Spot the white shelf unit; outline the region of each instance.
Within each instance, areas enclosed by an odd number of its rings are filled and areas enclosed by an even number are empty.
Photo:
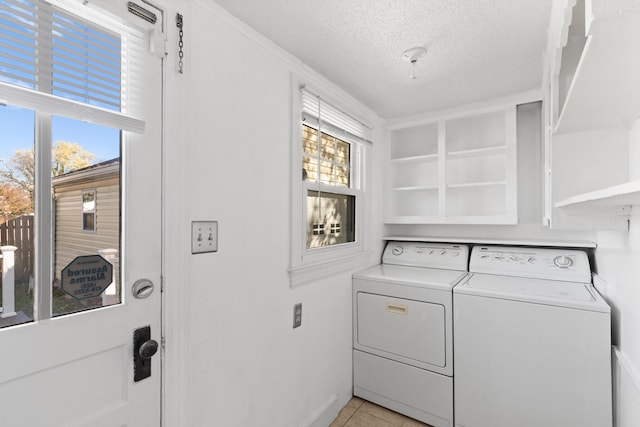
[[[607,131],[615,136],[615,129],[623,129],[628,132],[629,124],[640,117],[640,55],[637,50],[640,45],[640,2],[630,2],[622,0],[577,0],[566,4],[572,9],[566,9],[565,16],[572,18],[562,23],[566,43],[560,40],[550,62],[551,69],[557,69],[555,84],[552,88],[553,103],[557,106],[551,126],[552,132],[550,150],[554,150],[554,139],[566,141],[565,137],[591,139],[590,135]],[[576,194],[559,201],[547,199],[551,208],[551,223],[553,227],[576,229],[594,229],[627,230],[630,206],[637,205],[640,199],[640,185],[634,181]],[[616,166],[606,162],[593,162],[592,171],[605,177],[610,176]],[[599,150],[612,150],[609,138],[603,138]],[[569,183],[563,181],[559,183],[566,188]],[[567,163],[566,168],[574,167]]]
[[[640,96],[631,96],[640,93],[640,57],[637,50],[640,45],[640,9],[605,16],[591,20],[588,34],[582,34],[582,42],[579,35],[571,35],[575,31],[570,28],[568,44],[563,48],[559,85],[568,80],[566,96],[559,87],[560,112],[555,127],[555,133],[564,133],[619,126],[636,118],[640,112]],[[572,21],[571,27],[577,26],[584,31],[583,17],[578,14]],[[573,65],[577,56],[577,64]]]
[[[563,208],[569,211],[579,212],[592,211],[610,212],[616,214],[623,214],[629,210],[628,207],[640,205],[640,179],[626,183],[574,196],[556,203],[554,207]]]
[[[516,138],[516,105],[508,105],[442,117],[433,117],[427,122],[410,126],[395,125],[389,132],[390,150],[385,209],[385,224],[517,224],[516,182],[517,178]]]

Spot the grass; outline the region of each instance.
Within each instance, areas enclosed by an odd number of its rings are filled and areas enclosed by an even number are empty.
[[[52,303],[53,317],[57,316],[85,310],[102,306],[102,301],[100,297],[83,300],[77,300],[63,292],[59,288],[54,286],[53,291],[53,299]],[[33,313],[34,301],[33,292],[29,290],[29,286],[28,282],[24,282],[15,284],[15,308],[17,312],[21,311],[28,317],[33,318]],[[2,297],[0,294],[0,307],[2,304]]]

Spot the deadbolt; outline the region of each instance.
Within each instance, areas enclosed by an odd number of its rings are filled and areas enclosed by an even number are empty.
[[[154,285],[152,281],[148,279],[139,279],[134,283],[132,288],[132,292],[135,298],[139,299],[143,299],[148,297],[152,294],[154,289]]]

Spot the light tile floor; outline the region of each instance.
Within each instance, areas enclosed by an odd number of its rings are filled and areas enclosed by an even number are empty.
[[[364,400],[354,396],[341,411],[338,416],[329,427],[431,427],[428,425]]]

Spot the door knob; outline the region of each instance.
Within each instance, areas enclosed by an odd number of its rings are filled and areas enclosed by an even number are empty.
[[[149,325],[134,331],[133,342],[134,377],[134,381],[136,382],[148,377],[151,376],[151,370],[152,364],[151,357],[158,351],[158,342],[152,339],[151,338],[151,329]]]
[[[144,359],[150,359],[154,355],[155,355],[158,349],[158,342],[152,339],[151,339],[143,343],[142,343],[138,351],[139,356]]]

